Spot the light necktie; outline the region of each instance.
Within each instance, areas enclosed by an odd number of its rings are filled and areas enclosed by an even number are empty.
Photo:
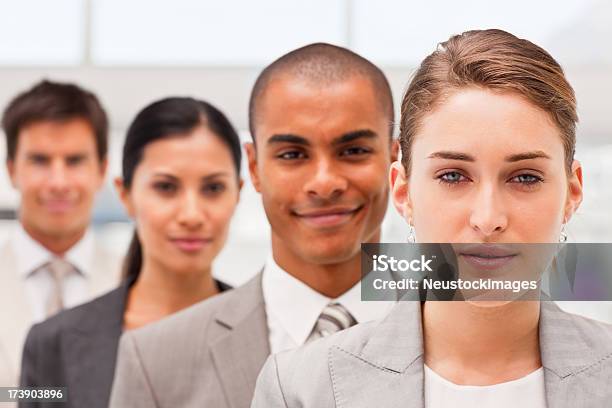
[[[307,343],[318,338],[324,337],[352,326],[357,323],[353,316],[341,305],[338,303],[331,303],[326,306],[320,315],[311,333],[306,341]]]
[[[50,296],[47,303],[46,313],[46,317],[49,317],[61,311],[64,307],[63,284],[66,277],[70,274],[75,271],[74,267],[68,262],[59,258],[55,258],[46,265],[46,268],[49,272],[52,279],[52,284]]]

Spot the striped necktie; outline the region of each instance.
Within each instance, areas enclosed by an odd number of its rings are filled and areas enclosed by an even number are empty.
[[[319,338],[324,337],[352,326],[357,323],[353,316],[341,305],[338,303],[331,303],[326,306],[320,315],[311,333],[307,339],[306,343]]]
[[[52,279],[52,284],[50,296],[49,296],[46,309],[46,317],[49,317],[61,311],[64,307],[63,284],[66,277],[70,274],[75,271],[75,268],[68,262],[60,258],[54,258],[53,260],[46,264],[46,269],[49,273]]]

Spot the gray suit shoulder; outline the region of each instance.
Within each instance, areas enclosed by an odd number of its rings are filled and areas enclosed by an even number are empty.
[[[593,351],[601,351],[604,353],[609,353],[611,357],[612,357],[612,324],[606,323],[583,316],[571,313],[564,312],[574,325],[589,349]],[[610,358],[610,364],[612,364],[612,358]]]
[[[218,311],[226,307],[230,307],[233,302],[237,301],[235,292],[236,288],[200,302],[158,321],[125,333],[123,337],[130,337],[135,344],[142,356],[150,355],[157,359],[157,352],[160,348],[166,351],[168,346],[177,347],[189,347],[193,345],[201,345],[201,338],[205,333],[207,327]]]
[[[189,368],[194,372],[198,371],[196,365],[202,363],[202,353],[209,352],[205,346],[219,334],[218,325],[223,323],[214,324],[218,316],[230,313],[244,303],[246,297],[262,300],[253,303],[263,302],[260,285],[260,276],[258,275],[246,284],[219,294],[189,307],[159,321],[150,324],[138,329],[127,332],[122,336],[120,351],[135,354],[145,372],[152,376],[159,376],[158,380],[162,382],[175,371],[179,373],[188,372],[185,368]]]
[[[269,358],[259,378],[255,401],[252,407],[278,406],[335,406],[334,395],[330,378],[329,353],[335,349],[358,356],[380,321],[372,321],[354,326],[348,329],[317,340],[298,348],[277,353]],[[305,389],[313,392],[305,393]]]

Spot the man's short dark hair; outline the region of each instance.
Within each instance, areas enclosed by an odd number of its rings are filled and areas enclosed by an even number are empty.
[[[392,93],[388,81],[381,69],[368,60],[345,48],[324,43],[315,43],[294,50],[282,56],[265,68],[258,77],[252,90],[249,105],[249,129],[254,142],[255,140],[255,129],[257,122],[260,102],[273,78],[286,75],[300,79],[304,79],[322,86],[335,82],[343,81],[355,76],[362,76],[371,82],[381,110],[389,119],[389,136],[393,134],[394,113]]]
[[[6,135],[7,147],[7,160],[14,160],[17,149],[19,134],[23,128],[34,123],[47,121],[58,122],[79,118],[87,121],[94,132],[99,161],[103,161],[107,157],[108,143],[108,123],[107,116],[98,99],[93,93],[74,84],[53,82],[44,80],[35,85],[30,89],[16,96],[5,109],[2,119],[2,126]]]

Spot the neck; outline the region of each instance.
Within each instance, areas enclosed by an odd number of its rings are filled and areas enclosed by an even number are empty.
[[[217,287],[211,273],[210,265],[203,270],[184,273],[166,270],[152,262],[145,259],[138,279],[131,289],[126,310],[126,320],[128,328],[138,327],[160,319],[181,310],[218,293]]]
[[[305,259],[297,254],[285,245],[285,241],[272,232],[272,251],[275,262],[285,271],[311,288],[324,296],[331,298],[336,298],[346,292],[361,280],[361,256],[360,251],[340,261],[328,262],[318,262],[314,260]],[[378,242],[380,235],[380,231],[377,231],[368,242]]]
[[[430,368],[450,381],[457,384],[482,385],[491,385],[520,378],[541,367],[538,328],[540,305],[538,301],[519,301],[488,307],[468,302],[453,301],[441,302],[426,302],[423,309],[423,319],[425,362]]]
[[[72,233],[63,232],[62,234],[54,235],[49,235],[35,229],[22,221],[20,222],[28,235],[46,249],[57,256],[62,256],[82,239],[86,232],[86,228]]]

